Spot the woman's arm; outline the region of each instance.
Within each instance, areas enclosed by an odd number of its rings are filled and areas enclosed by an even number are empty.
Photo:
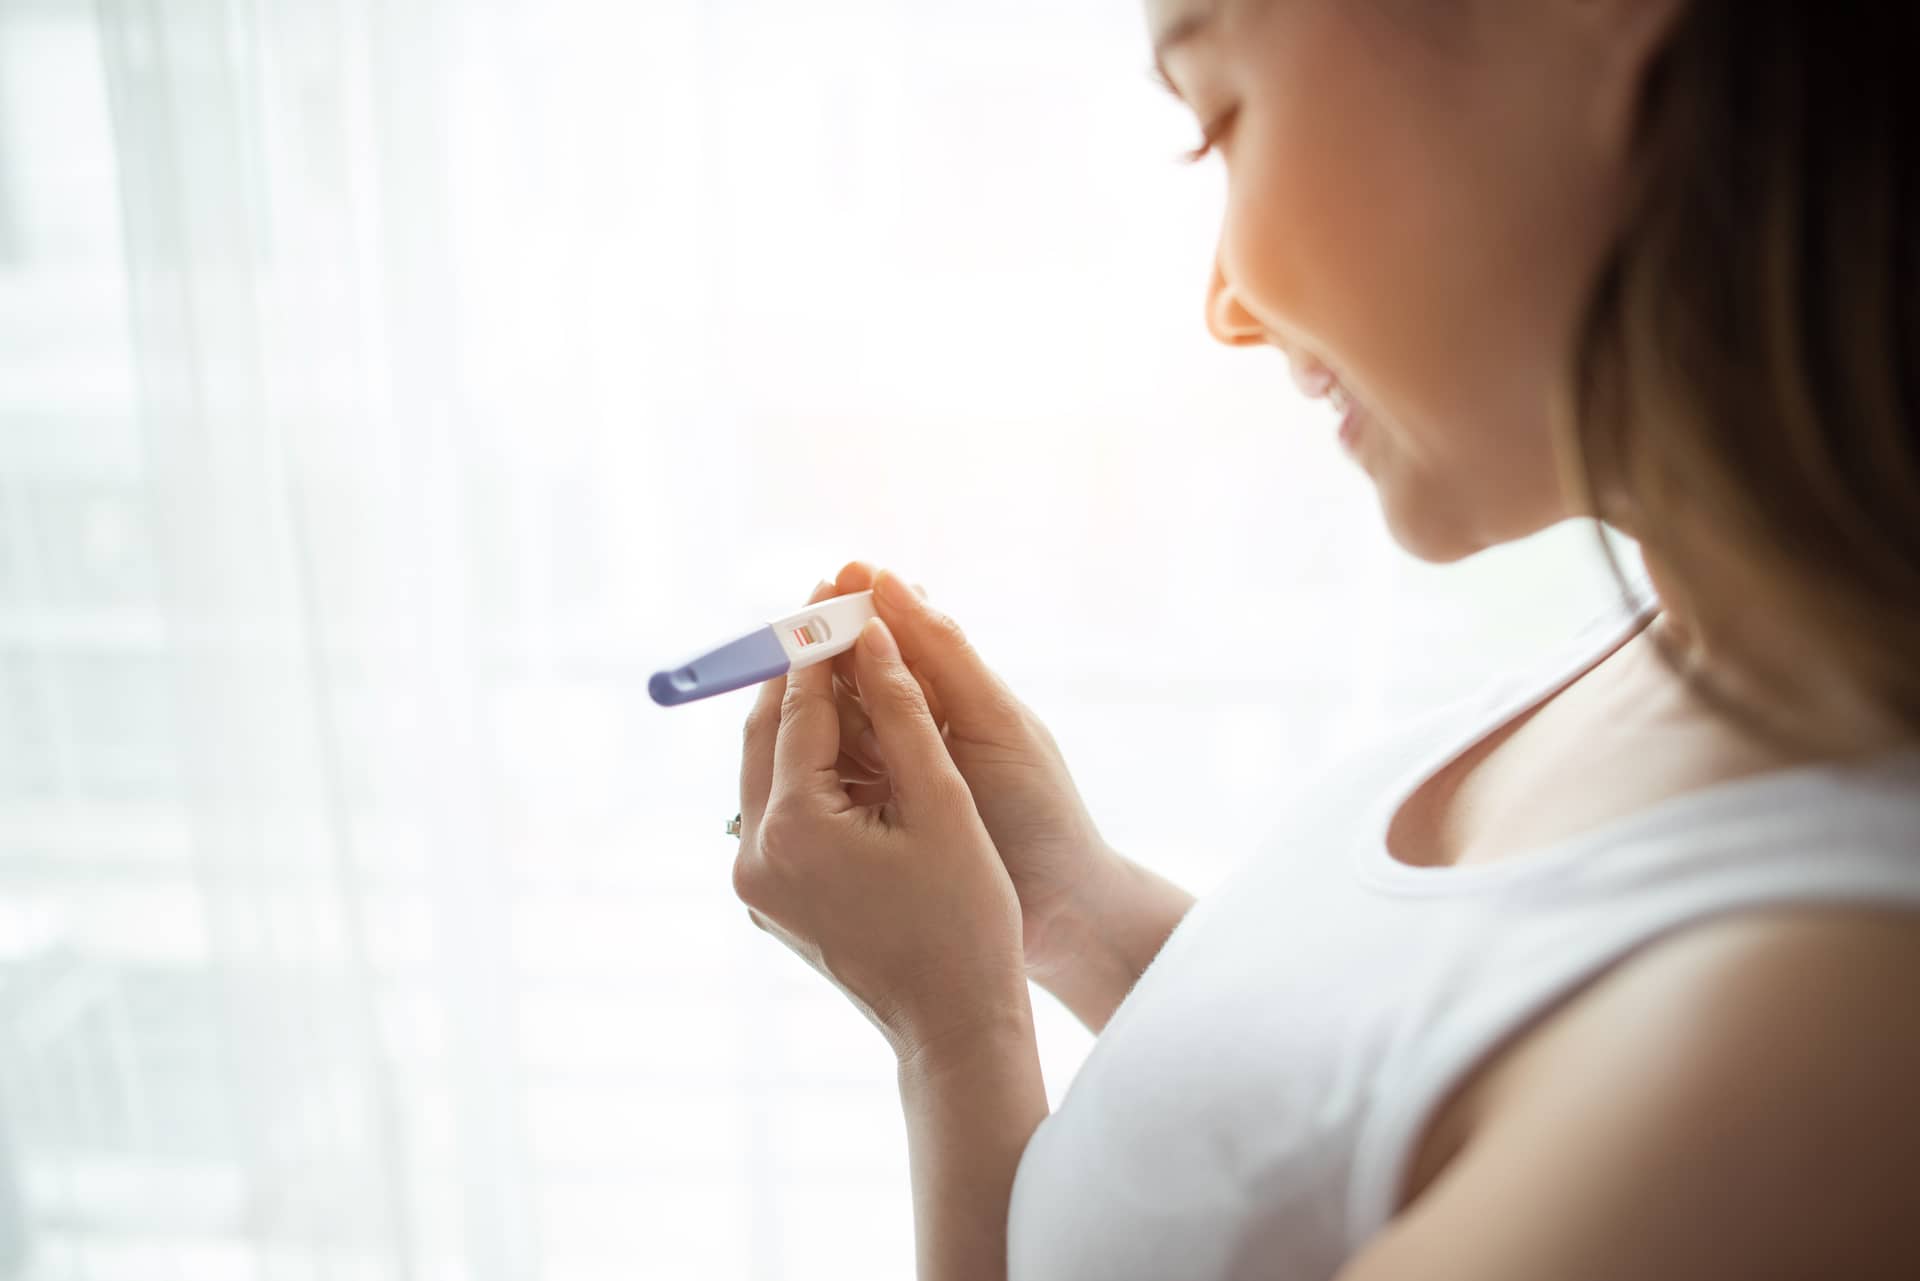
[[[1099,1033],[1195,901],[1194,895],[1111,849],[1098,862],[1099,873],[1053,927],[1072,943],[1063,951],[1067,959],[1046,972],[1034,972],[1031,977],[1072,1011],[1092,1033]]]
[[[1002,1281],[1006,1275],[1008,1222],[1013,1179],[1028,1141],[1048,1112],[1028,996],[1023,985],[1017,997],[1010,996],[1004,1019],[957,1044],[925,1047],[900,1063],[898,1075],[910,1151],[919,1281]],[[1097,1034],[1194,902],[1194,895],[1114,852],[1103,862],[1104,872],[1061,920],[1076,944],[1065,963],[1035,978]]]
[[[1027,1143],[1048,1112],[1031,1015],[1023,984],[1021,997],[997,1024],[977,1030],[958,1044],[928,1046],[900,1062],[898,1076],[908,1135],[919,1281],[1004,1281],[1007,1267],[1007,1234],[1013,1178]]]

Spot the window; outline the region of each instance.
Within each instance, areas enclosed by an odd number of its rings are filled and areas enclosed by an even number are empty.
[[[644,695],[652,669],[799,605],[816,578],[863,556],[921,578],[1056,732],[1111,842],[1200,892],[1240,859],[1307,764],[1538,649],[1609,598],[1584,531],[1557,532],[1442,574],[1392,550],[1368,492],[1272,359],[1212,349],[1199,321],[1218,190],[1167,163],[1190,129],[1140,76],[1145,33],[1125,6],[703,3],[262,1],[248,6],[21,0],[0,9],[0,1278],[800,1278],[904,1275],[913,1257],[906,1154],[886,1051],[859,1014],[745,920],[728,882],[744,694],[664,711]],[[1036,993],[1049,1093],[1061,1097],[1089,1040],[1059,1005]],[[1213,670],[1194,620],[1236,636],[1247,669]]]

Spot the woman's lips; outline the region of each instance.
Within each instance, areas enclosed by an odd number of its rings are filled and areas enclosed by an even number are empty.
[[[1289,366],[1296,386],[1307,398],[1327,400],[1340,415],[1338,435],[1342,445],[1351,453],[1357,448],[1363,410],[1331,368],[1313,356],[1288,352]]]
[[[1337,378],[1330,368],[1311,356],[1289,354],[1289,364],[1294,382],[1301,393],[1311,399],[1317,399],[1327,396],[1338,384]]]
[[[1362,413],[1358,406],[1350,403],[1340,421],[1338,432],[1338,438],[1343,447],[1351,454],[1357,451]]]

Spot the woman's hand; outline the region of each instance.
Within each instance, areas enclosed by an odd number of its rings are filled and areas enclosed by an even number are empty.
[[[1042,982],[1071,964],[1089,940],[1102,888],[1120,861],[1101,837],[1078,792],[1052,734],[987,665],[952,619],[925,603],[924,594],[892,573],[855,561],[839,571],[834,595],[875,588],[875,608],[896,637],[907,665],[919,683],[952,761],[966,783],[1018,896],[1023,920],[1023,953],[1027,971]],[[870,802],[884,797],[897,782],[898,764],[884,741],[862,741],[872,712],[845,654],[834,659],[841,740],[847,746],[837,767],[856,797]]]
[[[841,731],[829,663],[818,663],[764,684],[746,724],[741,781],[741,833],[732,884],[754,919],[842,989],[883,1033],[903,1063],[947,1049],[1025,1009],[1028,998],[1021,951],[1021,913],[1013,885],[922,695],[883,622],[869,621],[849,654],[852,680],[888,768],[888,798],[870,807],[851,798],[840,781]],[[823,582],[808,603],[836,594]]]

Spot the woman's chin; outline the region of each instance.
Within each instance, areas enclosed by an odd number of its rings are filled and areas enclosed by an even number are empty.
[[[1400,547],[1415,558],[1433,564],[1455,563],[1504,540],[1488,538],[1445,510],[1435,510],[1432,505],[1417,501],[1418,496],[1397,491],[1375,478],[1381,511],[1391,536]]]
[[[1426,460],[1396,447],[1400,443],[1368,416],[1347,444],[1352,459],[1374,485],[1381,513],[1392,539],[1411,556],[1432,564],[1458,562],[1497,545],[1524,539],[1572,516],[1550,475],[1536,486],[1529,475],[1458,467],[1433,468]]]

